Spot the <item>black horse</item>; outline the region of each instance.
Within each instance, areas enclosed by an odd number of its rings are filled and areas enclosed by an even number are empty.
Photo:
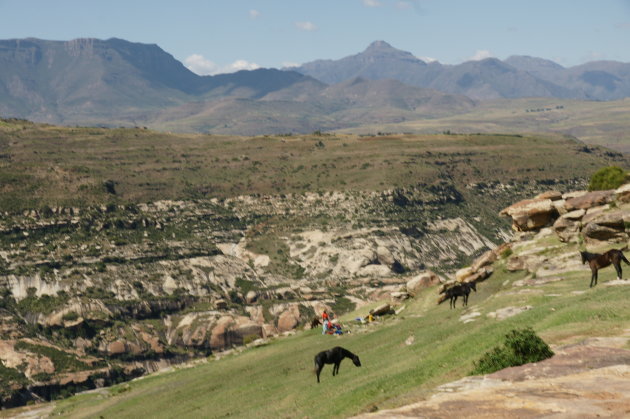
[[[455,308],[456,301],[459,296],[463,296],[463,305],[467,307],[468,300],[471,290],[476,291],[476,286],[475,282],[470,282],[468,283],[459,283],[449,288],[447,288],[441,291],[444,295],[443,299],[439,301],[439,305],[440,304],[448,299],[450,300],[450,307]]]
[[[621,250],[616,249],[612,249],[602,254],[592,253],[584,251],[580,252],[583,264],[588,262],[590,268],[592,273],[590,287],[597,285],[598,275],[598,269],[606,267],[612,264],[614,266],[617,273],[617,279],[622,279],[622,271],[620,262],[623,260],[626,264],[630,264],[630,262],[623,254]]]
[[[348,350],[339,346],[337,346],[331,349],[323,351],[317,354],[314,359],[315,366],[315,370],[317,377],[317,382],[320,383],[320,373],[325,364],[334,364],[333,369],[333,376],[338,374],[340,363],[345,358],[351,358],[355,366],[360,367],[361,365],[359,357]]]

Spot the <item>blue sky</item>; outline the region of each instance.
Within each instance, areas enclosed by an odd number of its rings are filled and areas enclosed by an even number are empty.
[[[435,59],[445,64],[455,64],[471,59],[491,56],[504,59],[511,55],[529,55],[553,60],[564,66],[572,66],[595,60],[613,60],[630,62],[630,0],[277,0],[0,0],[0,39],[33,37],[52,40],[68,40],[85,37],[104,39],[115,37],[135,42],[156,44],[193,70],[201,74],[211,74],[258,67],[280,67],[304,63],[317,59],[337,59],[363,51],[372,41],[381,40],[424,59]]]

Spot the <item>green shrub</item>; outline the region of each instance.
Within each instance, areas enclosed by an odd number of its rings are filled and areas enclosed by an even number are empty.
[[[592,175],[588,188],[589,191],[602,190],[615,189],[624,184],[627,178],[626,172],[622,169],[616,166],[608,166],[600,169]]]
[[[511,248],[507,248],[501,252],[501,256],[504,260],[505,259],[509,257],[513,254],[513,250]]]
[[[549,358],[554,355],[550,347],[530,328],[520,330],[511,330],[505,337],[505,341],[503,346],[497,346],[482,356],[479,361],[475,362],[475,367],[471,373],[472,375],[487,374],[509,367],[522,365],[527,363],[536,362]]]

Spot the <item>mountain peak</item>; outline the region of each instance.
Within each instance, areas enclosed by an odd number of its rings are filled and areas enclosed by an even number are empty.
[[[372,51],[392,51],[390,50],[398,51],[388,43],[384,41],[380,40],[378,40],[373,42],[366,48],[365,52]]]

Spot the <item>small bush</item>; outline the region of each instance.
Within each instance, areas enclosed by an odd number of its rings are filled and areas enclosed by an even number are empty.
[[[505,259],[509,257],[513,254],[513,250],[511,248],[507,248],[501,252],[501,256],[504,260]]]
[[[487,374],[509,367],[522,365],[528,363],[541,361],[555,355],[550,348],[530,327],[522,330],[511,330],[505,337],[505,341],[503,346],[497,346],[490,351],[483,355],[479,361],[475,362],[475,367],[471,373],[472,375]]]
[[[608,166],[600,169],[594,173],[590,180],[588,188],[589,191],[615,189],[624,184],[627,178],[626,172],[622,169],[616,166]]]

